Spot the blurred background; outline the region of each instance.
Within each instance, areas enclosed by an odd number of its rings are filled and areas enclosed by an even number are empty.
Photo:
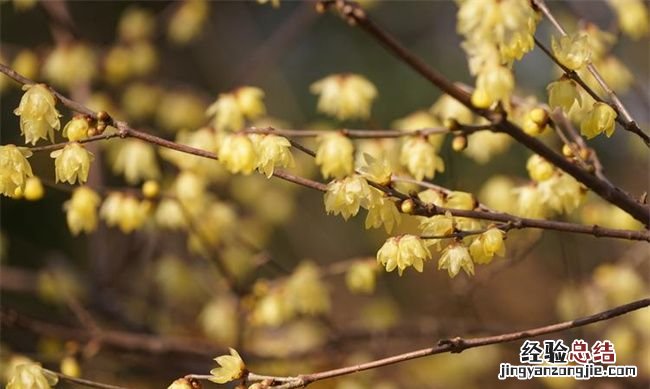
[[[325,214],[321,193],[262,176],[232,176],[215,166],[207,191],[217,200],[198,222],[207,232],[207,241],[188,245],[188,229],[160,228],[155,209],[142,228],[126,234],[101,222],[94,234],[73,236],[66,225],[64,206],[72,190],[55,184],[52,160],[46,151],[29,158],[35,173],[45,184],[45,196],[37,201],[1,198],[2,260],[0,269],[2,316],[1,351],[5,370],[17,356],[26,356],[54,370],[77,368],[83,377],[130,387],[159,388],[188,373],[205,374],[214,366],[213,358],[236,346],[251,370],[260,373],[290,375],[328,369],[429,346],[443,338],[497,334],[579,317],[648,295],[648,244],[553,232],[515,231],[508,234],[506,256],[478,269],[474,278],[462,274],[452,280],[430,260],[423,273],[377,273],[376,289],[370,294],[352,293],[345,283],[350,264],[372,261],[388,235],[382,230],[364,230],[362,215],[348,221]],[[94,108],[104,110],[138,128],[172,140],[209,123],[204,111],[220,94],[246,84],[264,89],[268,116],[253,124],[297,129],[341,127],[316,111],[317,97],[308,90],[312,83],[332,73],[362,73],[379,91],[369,121],[344,123],[349,128],[387,129],[412,112],[430,109],[441,93],[361,31],[348,25],[334,13],[317,14],[311,2],[283,1],[279,7],[255,2],[71,1],[1,1],[0,60]],[[650,382],[650,320],[646,309],[605,323],[557,334],[549,339],[611,340],[615,345],[619,364],[637,364],[640,375],[636,379],[497,381],[499,362],[518,363],[519,343],[468,350],[458,355],[439,355],[312,385],[325,388],[478,387],[624,388],[647,387]],[[455,27],[457,5],[451,1],[375,1],[364,4],[372,18],[449,79],[473,85]],[[650,53],[647,37],[636,42],[617,33],[615,16],[605,2],[550,2],[555,14],[569,27],[582,17],[621,37],[611,53],[623,62],[634,78],[620,96],[643,129],[649,126]],[[451,149],[449,138],[440,150],[447,169],[433,179],[437,185],[478,194],[483,202],[491,197],[486,185],[497,176],[514,183],[527,182],[526,162],[531,153],[519,144],[505,145],[485,163]],[[648,152],[637,138],[619,129],[610,140],[601,136],[591,141],[613,182],[638,197],[648,189]],[[537,48],[515,65],[517,94],[546,102],[546,85],[558,77],[558,70]],[[112,155],[119,154],[119,139],[91,145],[95,157],[88,184],[94,188],[141,188],[115,171]],[[3,77],[0,113],[1,144],[23,144],[14,111],[22,95],[18,85]],[[583,206],[563,219],[622,228],[639,228],[589,194]],[[330,307],[285,317],[280,302],[264,298],[291,299],[290,292],[316,295],[314,304]],[[162,155],[156,156],[162,188],[173,188],[179,165]],[[296,173],[322,181],[312,159],[295,151]],[[232,293],[215,265],[216,256],[226,264],[243,293]],[[536,36],[550,43],[550,23],[541,21]],[[416,222],[406,219],[398,232],[412,230]],[[72,114],[59,105],[63,124]],[[555,147],[559,141],[549,134],[544,140]],[[63,50],[62,61],[50,59],[57,50]],[[70,47],[83,47],[75,60]],[[317,283],[310,276],[317,269]]]

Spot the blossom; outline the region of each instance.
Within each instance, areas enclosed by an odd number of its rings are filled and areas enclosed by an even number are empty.
[[[211,370],[210,373],[212,377],[209,378],[210,381],[220,384],[226,383],[242,377],[246,371],[246,367],[243,361],[237,351],[231,348],[230,349],[230,355],[223,355],[219,356],[214,359],[220,366]]]
[[[476,90],[485,93],[490,105],[495,102],[499,101],[506,102],[512,93],[515,83],[512,71],[506,67],[496,65],[494,66],[486,67],[479,73],[476,82]],[[484,103],[479,105],[485,106]],[[475,99],[473,95],[471,99]]]
[[[145,120],[154,115],[160,103],[161,91],[157,86],[152,85],[141,82],[135,82],[129,84],[125,89],[121,97],[121,106],[130,119],[137,120]]]
[[[32,85],[23,85],[25,92],[22,97],[19,106],[14,110],[14,114],[20,116],[20,122],[21,134],[25,136],[25,142],[35,144],[40,139],[50,139],[53,143],[53,130],[60,130],[60,123],[59,119],[60,115],[55,106],[55,97],[45,85],[41,84],[36,84]]]
[[[377,159],[370,155],[364,152],[363,157],[365,163],[366,164],[359,169],[363,176],[372,181],[381,185],[386,185],[390,184],[391,180],[392,173],[390,164],[387,159]]]
[[[100,211],[100,215],[106,222],[107,226],[118,226],[122,232],[127,233],[131,232],[141,227],[146,220],[151,204],[146,201],[140,201],[134,197],[117,192],[113,192],[108,195],[101,207]]]
[[[167,30],[168,36],[172,42],[179,44],[183,44],[187,43],[198,36],[208,16],[208,2],[205,0],[186,0],[179,6],[170,19]]]
[[[465,271],[469,275],[474,275],[474,264],[468,248],[459,242],[453,242],[444,249],[438,263],[438,269],[446,269],[450,277],[453,278],[458,274],[461,269]]]
[[[397,224],[398,226],[401,220],[401,216],[394,202],[389,199],[381,192],[375,189],[371,189],[367,206],[368,212],[365,222],[365,228],[377,228],[383,225],[386,231],[390,233]]]
[[[596,102],[580,125],[581,134],[590,139],[604,132],[609,137],[611,137],[615,129],[615,121],[617,117],[617,114],[612,107],[605,103],[600,102]]]
[[[488,130],[474,132],[469,138],[469,141],[464,153],[475,161],[480,164],[485,164],[493,157],[507,150],[511,143],[511,139],[507,134],[499,133],[494,133]]]
[[[156,120],[160,126],[168,130],[177,131],[186,128],[197,128],[202,125],[205,119],[205,104],[200,98],[188,92],[184,92],[176,91],[177,92],[166,93],[161,97],[156,114]]]
[[[581,204],[587,190],[576,180],[570,175],[564,173],[560,173],[555,175],[551,178],[538,184],[538,191],[544,203],[553,210],[559,213],[569,213],[576,209]]]
[[[112,160],[112,169],[115,174],[123,174],[126,180],[126,182],[133,185],[144,180],[153,179],[158,179],[160,176],[160,171],[156,159],[156,155],[154,147],[147,142],[137,139],[127,139],[115,145],[110,155]]]
[[[472,194],[470,193],[458,191],[453,191],[447,194],[446,203],[446,207],[453,209],[467,210],[471,210],[476,208],[477,204],[476,200]]]
[[[590,61],[591,52],[588,39],[586,34],[581,32],[580,32],[569,35],[565,35],[557,39],[552,36],[552,49],[555,56],[564,66],[572,70],[577,70],[581,68]]]
[[[75,117],[66,124],[63,130],[62,135],[67,138],[71,141],[78,141],[87,138],[90,127],[89,123],[87,119],[83,117]]]
[[[429,179],[434,177],[436,172],[444,172],[444,162],[440,156],[438,156],[434,146],[421,137],[410,137],[404,140],[401,150],[400,157],[400,161],[417,180]]]
[[[224,135],[218,150],[218,157],[220,162],[225,166],[227,170],[234,174],[236,173],[249,174],[255,170],[258,164],[258,157],[253,143],[248,136],[242,133]]]
[[[27,78],[34,79],[38,77],[39,67],[39,60],[37,56],[34,51],[27,49],[23,49],[17,54],[12,63],[12,68]]]
[[[265,107],[262,100],[264,96],[264,92],[260,89],[255,87],[245,86],[237,89],[230,93],[226,93],[220,94],[218,98],[213,104],[209,106],[206,112],[208,116],[214,117],[214,127],[218,130],[238,130],[242,128],[246,118],[252,120],[260,116],[265,113]]]
[[[268,135],[264,135],[250,136],[254,141],[258,158],[258,169],[262,172],[269,178],[273,175],[274,170],[276,166],[283,167],[293,167],[295,163],[290,150],[291,144],[287,138],[270,134]]]
[[[513,191],[517,197],[516,204],[516,214],[520,216],[532,218],[543,218],[546,216],[548,209],[544,202],[542,195],[536,185],[527,185],[522,187],[516,188]]]
[[[351,140],[339,132],[333,132],[322,135],[318,137],[318,146],[315,159],[316,164],[320,166],[322,175],[326,178],[332,177],[341,178],[353,173],[354,167],[354,147]]]
[[[58,377],[51,373],[47,372],[38,364],[29,362],[15,366],[13,373],[6,387],[8,389],[50,389],[51,387],[55,386],[58,381]]]
[[[424,110],[420,110],[412,113],[403,118],[400,119],[393,122],[393,127],[400,130],[408,132],[419,130],[423,130],[435,128],[441,126],[437,119],[429,112]],[[444,141],[445,135],[443,132],[438,134],[432,134],[427,136],[427,139],[438,151]]]
[[[151,12],[143,8],[137,7],[128,7],[123,13],[120,18],[117,28],[119,38],[125,41],[138,41],[151,38],[152,35],[155,29],[155,17]]]
[[[52,82],[54,86],[70,89],[89,82],[95,77],[98,68],[96,55],[88,45],[79,43],[74,43],[56,46],[53,51],[49,53],[43,65],[43,74],[46,79]],[[69,70],[74,69],[74,71]]]
[[[560,107],[567,114],[575,104],[582,105],[581,96],[577,89],[577,84],[572,80],[565,78],[561,78],[560,80],[550,83],[547,87],[549,97],[548,101],[551,108]]]
[[[474,261],[478,264],[486,264],[491,262],[494,255],[503,256],[505,252],[505,247],[503,242],[505,233],[497,228],[490,228],[475,239],[472,243],[469,248],[470,253]]]
[[[63,207],[66,212],[66,220],[69,228],[73,235],[79,235],[82,231],[88,233],[95,230],[97,223],[97,209],[101,200],[99,196],[91,189],[85,186],[81,186],[74,190],[70,199],[64,203]]]
[[[444,215],[435,215],[431,217],[421,217],[420,220],[419,229],[428,239],[429,243],[439,251],[441,248],[441,244],[444,238],[441,237],[449,237],[455,230],[455,219],[448,213]]]
[[[22,195],[28,178],[33,176],[31,167],[26,158],[33,154],[26,148],[19,148],[11,144],[0,146],[0,192],[4,195],[10,197],[18,197]]]
[[[425,190],[418,193],[418,197],[422,202],[433,204],[437,206],[445,206],[445,200],[446,195],[438,190],[431,188]]]
[[[314,315],[327,312],[330,308],[329,294],[325,285],[321,279],[317,266],[310,262],[304,262],[299,265],[289,278],[285,286],[286,290],[285,298],[296,312],[310,315]]]
[[[622,31],[631,38],[637,40],[647,35],[650,30],[649,21],[648,9],[642,0],[608,0],[608,2],[615,11],[618,19],[618,24]]]
[[[355,175],[339,180],[334,180],[328,184],[324,197],[325,209],[328,214],[340,214],[346,220],[357,214],[362,204],[367,202],[367,199],[370,194],[370,188],[365,179],[357,175]]]
[[[375,261],[357,261],[351,264],[346,273],[345,278],[346,285],[351,292],[362,294],[369,294],[373,292],[375,288],[377,271],[377,265]]]
[[[44,189],[40,179],[35,176],[27,178],[25,183],[24,194],[25,199],[30,201],[34,201],[38,200],[42,198],[44,194]]]
[[[88,151],[78,142],[68,143],[62,150],[53,151],[50,156],[55,159],[55,165],[56,181],[67,182],[73,185],[77,180],[81,185],[87,181],[91,162],[94,156]]]
[[[419,272],[423,272],[423,265],[425,261],[431,258],[431,254],[427,246],[422,239],[417,236],[408,234],[389,238],[379,250],[377,253],[377,261],[385,267],[387,272],[391,272],[397,268],[400,275],[402,275],[404,269],[411,266]]]
[[[540,156],[535,154],[530,157],[527,162],[526,167],[531,178],[535,181],[539,182],[544,181],[552,177],[555,171],[554,165],[550,163]]]
[[[324,78],[312,84],[310,88],[311,92],[319,95],[318,106],[319,111],[335,117],[340,120],[357,119],[367,119],[370,115],[370,108],[373,101],[377,95],[377,91],[374,85],[363,76],[355,74],[335,74]]]
[[[442,94],[429,110],[433,116],[437,118],[440,122],[444,122],[446,120],[454,120],[462,124],[471,124],[473,121],[473,114],[471,110],[454,98],[446,94]]]
[[[181,204],[175,199],[165,198],[161,200],[156,209],[155,216],[155,220],[158,226],[170,229],[179,229],[185,227],[187,224],[187,220]]]

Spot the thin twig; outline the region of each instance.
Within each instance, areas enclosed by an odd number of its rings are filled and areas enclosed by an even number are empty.
[[[125,387],[112,385],[86,379],[78,378],[74,377],[58,372],[47,369],[42,369],[49,373],[57,376],[60,380],[68,382],[82,386],[89,387],[105,389],[128,389]]]

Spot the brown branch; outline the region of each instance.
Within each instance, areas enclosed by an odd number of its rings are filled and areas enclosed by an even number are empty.
[[[617,95],[605,81],[593,63],[589,62],[587,65],[587,69],[593,76],[596,81],[607,94],[612,102],[611,104],[602,99],[582,81],[575,71],[569,69],[558,61],[556,57],[535,38],[536,45],[540,47],[556,64],[560,66],[566,75],[577,82],[597,101],[605,103],[609,105],[616,111],[617,115],[616,121],[619,122],[624,129],[638,135],[644,142],[650,148],[650,138],[638,125],[631,116]],[[549,20],[562,36],[566,36],[567,33],[551,12],[544,0],[533,0],[535,5]]]
[[[334,5],[340,13],[350,24],[357,25],[369,34],[394,55],[412,68],[431,83],[476,113],[491,121],[494,126],[494,131],[502,132],[507,134],[520,143],[570,175],[606,200],[627,212],[646,226],[650,226],[650,208],[630,197],[622,191],[572,163],[537,139],[528,135],[519,127],[505,118],[502,112],[480,109],[472,105],[469,94],[429,66],[368,17],[363,9],[356,4],[345,0],[321,0],[317,5],[320,10]]]
[[[49,373],[57,376],[60,380],[72,383],[83,386],[96,388],[107,389],[128,389],[125,387],[112,385],[90,380],[86,379],[78,378],[66,375],[65,374],[47,369],[42,369]]]
[[[465,125],[459,124],[458,128],[452,131],[446,127],[434,128],[424,128],[410,131],[392,130],[343,129],[339,130],[341,134],[349,138],[367,139],[396,138],[414,136],[426,136],[436,134],[470,134],[474,132],[491,129],[493,125]],[[307,130],[285,129],[277,129],[272,127],[258,128],[252,127],[242,131],[246,133],[267,134],[273,134],[288,137],[304,138],[307,137],[316,137],[327,134],[331,134],[333,130]]]

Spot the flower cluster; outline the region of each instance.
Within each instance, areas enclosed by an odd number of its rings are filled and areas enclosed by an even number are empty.
[[[73,235],[77,235],[83,232],[89,233],[95,230],[97,223],[97,209],[101,201],[99,195],[89,188],[82,185],[74,190],[70,200],[64,203],[64,209],[66,212],[66,218],[68,226]]]
[[[133,196],[118,192],[114,192],[109,194],[102,204],[100,211],[100,215],[105,221],[108,226],[118,226],[122,232],[127,233],[131,232],[141,227],[146,221],[151,207],[151,203],[147,201],[140,201]]]
[[[220,94],[218,98],[206,111],[208,116],[213,117],[213,121],[214,127],[218,130],[225,130],[236,131],[242,129],[246,119],[253,120],[263,115],[266,111],[263,101],[264,93],[261,89],[249,86],[245,86],[237,89],[230,93],[226,93]]]
[[[293,167],[294,161],[290,151],[291,143],[285,138],[271,134],[265,135],[235,133],[233,134],[222,134],[218,141],[219,144],[217,154],[220,161],[226,169],[232,173],[250,174],[257,169],[270,178],[273,174],[275,167]]]
[[[426,242],[415,235],[401,235],[403,236],[392,237],[387,240],[377,253],[377,261],[386,268],[386,271],[391,272],[397,269],[400,276],[407,267],[411,266],[419,272],[423,272],[424,261],[431,259],[431,253]]]
[[[324,78],[312,84],[310,89],[312,93],[319,95],[318,106],[319,111],[334,117],[342,121],[353,119],[367,119],[370,115],[370,108],[373,101],[377,96],[377,91],[374,85],[363,76],[355,74],[335,74]]]
[[[0,191],[4,196],[13,197],[20,197],[23,193],[28,178],[33,176],[32,170],[27,158],[31,156],[31,152],[24,148],[20,148],[11,144],[0,146]]]

